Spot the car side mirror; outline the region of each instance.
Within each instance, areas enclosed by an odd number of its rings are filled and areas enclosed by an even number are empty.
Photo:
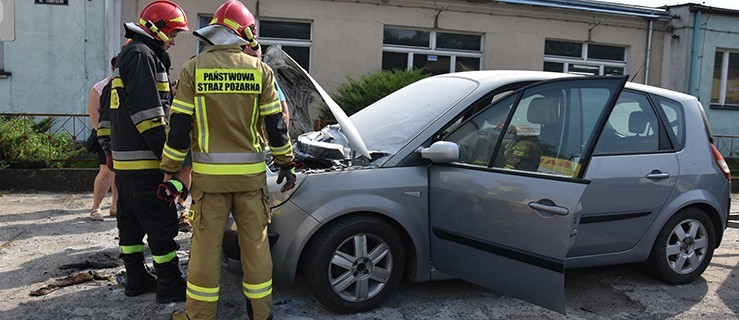
[[[420,148],[421,157],[432,161],[436,163],[447,163],[458,160],[460,156],[460,151],[459,147],[456,143],[452,142],[444,141],[437,141],[427,148]]]

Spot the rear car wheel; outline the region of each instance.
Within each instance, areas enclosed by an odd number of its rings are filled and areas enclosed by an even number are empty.
[[[713,254],[716,242],[716,233],[711,220],[705,212],[696,208],[685,208],[668,220],[659,234],[652,249],[647,265],[654,276],[666,282],[674,284],[685,284],[693,281],[702,274],[709,264]]]
[[[333,311],[339,313],[354,313],[373,309],[383,302],[386,297],[394,291],[401,280],[405,265],[403,244],[400,237],[389,224],[378,218],[365,216],[358,216],[337,221],[319,232],[304,251],[303,280],[320,302]]]

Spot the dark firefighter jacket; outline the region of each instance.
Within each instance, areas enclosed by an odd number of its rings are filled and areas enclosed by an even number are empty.
[[[141,174],[159,170],[159,165],[165,140],[166,116],[169,110],[171,96],[168,72],[170,61],[161,44],[154,40],[138,34],[128,33],[127,37],[132,38],[132,42],[123,47],[117,59],[117,67],[110,82],[103,92],[101,100],[101,114],[98,134],[98,138],[104,149],[108,149],[112,154],[114,169],[117,174]]]
[[[274,81],[273,71],[258,59],[243,53],[239,45],[216,45],[183,64],[179,78],[177,94],[173,102],[168,129],[167,143],[164,148],[161,169],[166,172],[178,173],[181,164],[188,152],[192,152],[193,180],[203,192],[240,192],[256,190],[265,185],[266,164],[259,124],[263,122],[270,150],[277,165],[283,165],[293,161],[293,154]]]

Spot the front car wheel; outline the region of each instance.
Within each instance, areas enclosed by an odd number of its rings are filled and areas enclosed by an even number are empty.
[[[338,313],[354,313],[374,309],[391,293],[395,290],[401,279],[405,267],[404,252],[401,239],[391,226],[379,218],[363,216],[344,219],[333,223],[316,235],[304,252],[303,271],[303,281],[316,297],[320,301],[328,308]]]

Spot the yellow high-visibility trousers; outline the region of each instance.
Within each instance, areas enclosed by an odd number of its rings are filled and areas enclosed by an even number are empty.
[[[238,236],[243,274],[242,285],[244,294],[251,302],[255,319],[266,319],[272,314],[272,264],[267,233],[267,226],[270,220],[268,202],[267,187],[247,192],[221,193],[205,193],[199,190],[194,182],[192,191],[193,201],[191,208],[193,212],[192,223],[193,229],[188,270],[186,312],[190,319],[216,319],[219,290],[222,244],[225,227],[229,213],[232,213],[238,228]]]

